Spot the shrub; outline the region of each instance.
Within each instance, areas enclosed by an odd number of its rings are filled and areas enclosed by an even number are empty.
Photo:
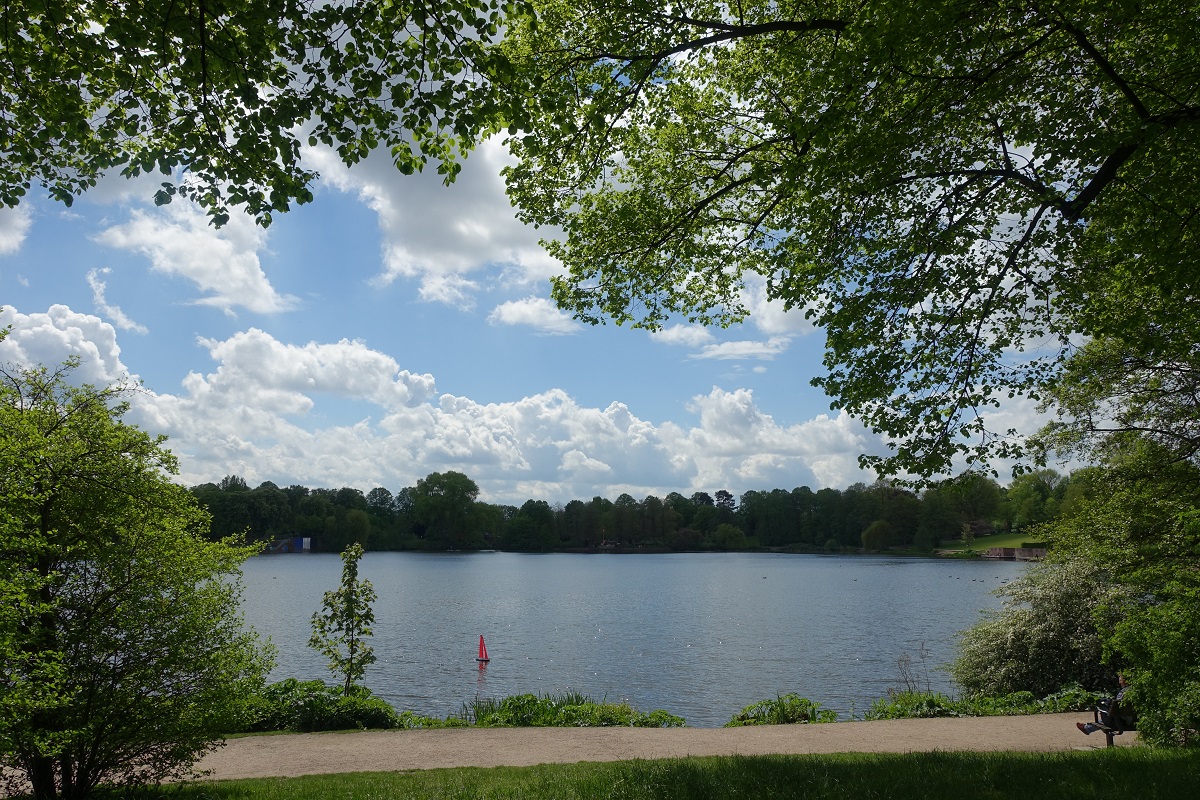
[[[686,723],[682,718],[661,710],[652,711],[648,714],[640,712],[626,704],[598,703],[586,696],[574,693],[541,697],[531,694],[510,696],[502,699],[478,698],[463,706],[460,717],[467,724],[489,727],[680,727]]]
[[[764,700],[746,707],[732,717],[725,727],[735,727],[755,725],[796,724],[837,722],[837,711],[820,708],[820,704],[792,693],[777,696],[775,700]]]
[[[868,720],[971,716],[1005,716],[1090,710],[1105,695],[1073,686],[1039,699],[1029,692],[1016,692],[1000,696],[974,695],[954,700],[939,693],[908,691],[890,693],[888,698],[875,701],[864,717]]]
[[[890,692],[888,698],[875,700],[863,718],[870,720],[946,717],[964,716],[958,703],[939,693],[906,691]]]
[[[1103,647],[1096,623],[1097,609],[1114,590],[1100,569],[1078,561],[1070,564],[1040,564],[998,592],[1004,599],[1004,608],[961,634],[956,661],[949,667],[953,679],[969,694],[1000,696],[1019,691],[1031,691],[1043,697],[1065,686],[1078,685],[1094,691],[1116,686],[1115,670],[1103,664]]]
[[[243,708],[242,723],[237,732],[287,731],[313,731],[400,727],[400,719],[394,709],[384,700],[374,697],[366,687],[354,686],[348,694],[343,687],[330,686],[321,681],[299,681],[294,678],[265,686],[260,695],[247,702]]]

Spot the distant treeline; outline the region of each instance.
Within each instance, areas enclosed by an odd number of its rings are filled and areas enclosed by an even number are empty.
[[[724,490],[638,499],[623,493],[615,501],[600,497],[554,505],[532,498],[519,507],[479,502],[476,483],[459,472],[435,473],[395,493],[379,486],[365,493],[358,488],[314,489],[296,485],[281,488],[267,481],[252,489],[237,475],[190,490],[212,513],[214,538],[245,531],[251,541],[276,541],[292,537],[310,537],[314,550],[335,552],[356,541],[371,550],[474,550],[548,551],[590,549],[737,550],[761,548],[837,551],[849,549],[929,551],[942,541],[1002,532],[1016,532],[1065,512],[1087,491],[1089,469],[1064,477],[1050,469],[1022,474],[1005,489],[992,478],[969,472],[917,493],[888,483],[857,484],[845,489],[747,491],[738,498]]]

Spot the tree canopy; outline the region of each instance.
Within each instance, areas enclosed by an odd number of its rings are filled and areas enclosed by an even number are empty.
[[[459,146],[495,125],[498,108],[492,86],[504,77],[504,61],[487,46],[497,38],[503,13],[516,13],[519,3],[508,0],[463,0],[311,3],[304,0],[203,0],[108,2],[101,0],[14,0],[0,8],[0,205],[13,206],[36,184],[67,205],[109,171],[131,176],[158,171],[165,176],[155,202],[165,203],[178,193],[200,202],[218,224],[227,219],[230,207],[241,207],[267,225],[273,213],[310,200],[315,172],[299,163],[302,143],[328,145],[349,165],[376,148],[389,148],[396,167],[407,174],[433,160],[450,181],[458,170]]]
[[[206,541],[208,516],[184,489],[169,481],[176,462],[158,439],[122,422],[124,388],[71,387],[69,365],[62,369],[0,367],[0,626],[0,763],[5,783],[25,777],[37,798],[84,797],[99,784],[128,785],[183,776],[229,727],[239,703],[263,681],[270,660],[237,614],[237,568],[251,550],[227,541]]]
[[[537,19],[516,20],[504,47],[533,90],[524,98],[527,129],[510,140],[519,163],[508,171],[511,195],[525,221],[562,229],[549,248],[570,271],[554,283],[555,299],[582,319],[656,327],[676,318],[725,325],[744,318],[746,287],[762,282],[768,297],[805,312],[827,332],[826,373],[815,380],[845,409],[896,443],[894,458],[866,460],[888,471],[945,472],[954,457],[1016,456],[1023,443],[1015,430],[987,430],[984,414],[1014,395],[1042,398],[1081,335],[1119,337],[1153,360],[1163,346],[1195,348],[1200,280],[1200,18],[1189,0],[1156,0],[1135,4],[1086,0],[1007,4],[972,0],[833,2],[818,0],[657,3],[646,0],[536,0]]]
[[[405,173],[434,161],[450,181],[462,153],[484,136],[507,128],[517,163],[506,174],[522,220],[562,231],[548,247],[568,268],[553,287],[558,303],[583,319],[656,327],[677,319],[728,325],[746,316],[746,291],[765,287],[766,297],[808,314],[827,334],[825,373],[814,380],[841,407],[889,438],[896,448],[891,459],[864,458],[884,472],[947,473],[952,461],[1021,454],[1020,431],[988,428],[985,415],[1009,397],[1045,398],[1083,338],[1111,339],[1151,366],[1196,350],[1200,279],[1200,21],[1191,0],[1049,0],[1033,4],[976,0],[812,0],[660,3],[649,0],[481,0],[307,3],[294,0],[109,3],[7,2],[0,15],[0,203],[13,206],[36,183],[66,203],[107,173],[165,172],[157,203],[181,194],[198,201],[218,224],[237,206],[268,224],[273,214],[310,199],[314,173],[299,160],[303,142],[328,145],[348,165],[385,146]]]
[[[1101,460],[1113,442],[1123,442],[1132,434],[1154,443],[1174,460],[1190,461],[1200,467],[1200,352],[1193,332],[1179,330],[1174,337],[1147,349],[1142,342],[1106,336],[1089,341],[1067,361],[1060,380],[1047,396],[1047,405],[1053,404],[1057,418],[1038,435],[1036,445],[1047,450]]]

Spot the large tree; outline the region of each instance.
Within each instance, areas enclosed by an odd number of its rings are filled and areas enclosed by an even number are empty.
[[[1012,395],[1040,397],[1055,380],[1078,335],[1124,337],[1149,354],[1169,342],[1194,350],[1200,327],[1200,19],[1192,0],[1151,0],[1135,4],[1097,0],[771,1],[536,0],[537,21],[515,20],[506,45],[518,73],[529,78],[522,132],[510,141],[520,163],[507,172],[512,196],[526,221],[559,227],[562,236],[548,245],[570,272],[554,283],[556,301],[583,319],[655,327],[679,318],[726,325],[745,317],[744,289],[764,283],[768,297],[805,312],[827,331],[826,373],[815,380],[835,401],[895,442],[895,456],[878,467],[944,473],[953,459],[1017,454],[1021,443],[1014,430],[986,430],[985,412]]]
[[[242,207],[266,225],[272,214],[312,199],[313,171],[299,162],[302,143],[327,144],[349,165],[376,148],[388,148],[397,167],[405,173],[422,168],[431,158],[450,180],[458,170],[459,145],[494,127],[498,110],[491,81],[505,77],[504,59],[487,47],[500,33],[501,15],[518,8],[512,0],[399,0],[395,2],[279,0],[129,0],[13,0],[0,7],[0,205],[13,206],[35,184],[67,204],[107,173],[165,175],[156,202],[169,202],[176,193],[198,200],[220,224],[233,206]]]
[[[1138,712],[1141,737],[1149,743],[1200,746],[1200,633],[1200,576],[1196,568],[1200,547],[1200,469],[1143,437],[1123,433],[1110,440],[1105,467],[1095,480],[1095,495],[1081,503],[1078,512],[1049,526],[1060,558],[1079,560],[1103,568],[1115,586],[1123,590],[1107,597],[1096,618],[1110,664],[1123,670],[1128,680],[1130,699]]]
[[[192,764],[228,729],[239,702],[262,682],[270,660],[237,615],[239,565],[250,551],[229,541],[206,541],[209,518],[186,490],[170,481],[176,461],[159,439],[123,422],[125,387],[99,389],[69,385],[70,366],[59,369],[0,367],[0,609],[0,767],[17,770],[39,798],[82,798],[100,784],[125,785],[187,775]]]
[[[1073,475],[1056,518],[1033,529],[1034,534],[1051,542],[1050,557],[1057,565],[1032,575],[1011,593],[1003,615],[967,633],[954,673],[966,688],[985,691],[1016,687],[1039,691],[1071,679],[1087,684],[1105,671],[1122,670],[1129,682],[1129,698],[1137,711],[1142,739],[1155,744],[1200,744],[1194,733],[1200,728],[1200,587],[1195,563],[1200,550],[1200,464],[1197,460],[1195,355],[1179,351],[1171,358],[1168,347],[1156,347],[1160,359],[1152,360],[1119,339],[1094,339],[1070,360],[1054,393],[1060,416],[1039,436],[1041,445],[1083,456],[1099,465]]]
[[[473,480],[460,472],[448,471],[444,473],[433,473],[418,481],[412,494],[414,518],[426,528],[426,539],[436,547],[447,549],[477,549],[483,546],[483,532],[475,527],[478,487]]]

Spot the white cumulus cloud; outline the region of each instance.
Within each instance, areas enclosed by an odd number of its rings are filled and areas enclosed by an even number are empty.
[[[714,342],[714,337],[708,329],[701,325],[687,324],[676,324],[651,334],[652,339],[663,344],[690,347],[700,347]]]
[[[32,223],[31,215],[27,206],[23,205],[13,208],[6,208],[0,207],[0,255],[16,253],[20,248],[27,235]]]
[[[53,305],[44,313],[24,314],[10,307],[0,308],[0,329],[11,326],[12,330],[0,343],[0,362],[13,364],[55,366],[69,357],[78,357],[82,363],[75,375],[77,382],[105,385],[119,381],[129,376],[129,371],[121,361],[116,331],[112,325],[93,315],[77,313],[64,305]]]
[[[194,393],[242,396],[241,401],[292,412],[312,405],[307,393],[319,392],[364,399],[384,409],[428,401],[434,393],[434,377],[427,374],[417,375],[401,369],[391,357],[369,348],[362,342],[345,340],[327,344],[311,342],[300,346],[283,343],[261,330],[252,328],[222,341],[203,339],[199,340],[219,366],[216,372],[206,376],[190,373],[187,387]]]
[[[804,335],[817,329],[805,316],[805,308],[786,310],[784,301],[776,299],[768,299],[766,281],[760,276],[749,276],[740,295],[741,301],[749,313],[749,321],[765,334],[772,335],[790,334]]]
[[[447,188],[434,169],[405,177],[394,167],[387,153],[379,150],[351,169],[344,166],[333,152],[322,147],[304,149],[304,161],[319,170],[325,183],[355,196],[375,212],[384,238],[382,270],[375,280],[385,285],[401,278],[418,280],[420,298],[463,308],[473,308],[473,295],[480,287],[479,279],[471,276],[491,273],[498,266],[503,267],[502,280],[517,285],[533,285],[562,270],[558,262],[548,256],[538,242],[542,233],[518,221],[507,197],[500,171],[512,161],[499,136],[482,143],[464,162],[455,183]]]
[[[561,310],[548,298],[528,297],[520,300],[502,303],[495,308],[488,317],[489,323],[531,327],[543,333],[554,334],[569,334],[577,332],[582,326]]]
[[[195,303],[217,307],[229,313],[240,307],[258,313],[277,313],[298,307],[296,298],[280,294],[273,288],[262,269],[257,252],[265,246],[267,233],[246,214],[234,213],[227,224],[219,229],[209,226],[207,216],[194,205],[179,200],[152,212],[133,210],[128,222],[110,227],[96,237],[104,245],[139,253],[149,258],[155,270],[191,281],[204,293]]]
[[[560,388],[491,404],[436,391],[434,376],[403,370],[397,360],[358,341],[288,343],[254,327],[221,339],[199,339],[215,365],[208,373],[190,372],[178,388],[156,386],[135,395],[129,419],[150,432],[167,434],[181,464],[181,481],[193,485],[238,473],[253,486],[267,479],[281,485],[401,489],[434,472],[461,471],[478,483],[484,500],[518,505],[531,498],[556,502],[629,493],[635,497],[727,489],[737,495],[751,489],[841,486],[871,478],[857,471],[857,454],[879,448],[878,440],[845,415],[782,425],[759,407],[748,389],[717,389],[691,399],[692,422],[652,422],[621,401],[599,408],[582,405]],[[72,353],[85,357],[82,379],[102,385],[125,376],[114,326],[98,318],[55,305],[45,314],[0,313],[0,325],[12,325],[14,331],[0,346],[0,362],[56,363]]]
[[[742,360],[746,359],[771,360],[784,353],[792,341],[789,336],[773,336],[768,341],[745,340],[714,343],[703,346],[700,351],[691,355],[692,358],[703,359],[728,360]]]

